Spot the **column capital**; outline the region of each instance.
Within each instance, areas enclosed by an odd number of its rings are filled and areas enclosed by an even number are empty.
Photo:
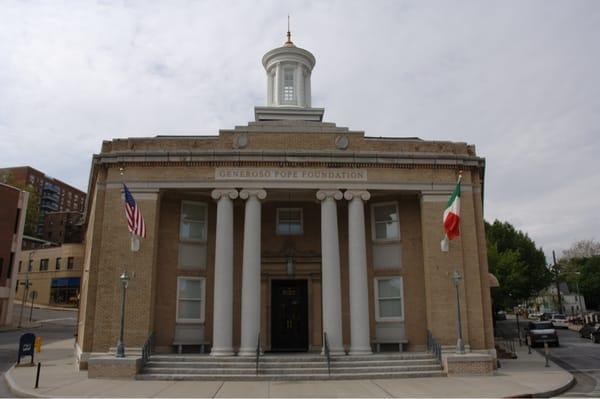
[[[342,192],[338,190],[321,190],[317,191],[316,196],[318,200],[322,201],[328,198],[331,198],[335,200],[340,200],[344,197],[343,196]]]
[[[264,200],[267,196],[267,194],[265,190],[261,189],[242,189],[239,194],[240,198],[245,200],[251,197],[255,197],[259,200]]]
[[[238,196],[238,191],[235,189],[216,189],[211,192],[211,197],[216,200],[227,197],[233,200],[237,198]]]
[[[346,190],[344,193],[344,198],[349,201],[355,198],[360,199],[364,201],[368,201],[369,200],[371,196],[369,192],[365,190]]]

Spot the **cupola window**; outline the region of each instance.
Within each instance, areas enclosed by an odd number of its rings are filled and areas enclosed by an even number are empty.
[[[286,68],[284,71],[284,83],[283,88],[284,102],[291,103],[295,101],[294,84],[294,70],[290,68]]]

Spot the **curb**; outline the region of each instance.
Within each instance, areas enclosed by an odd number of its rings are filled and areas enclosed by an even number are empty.
[[[63,311],[69,311],[74,312],[78,311],[78,307],[55,307],[46,305],[36,304],[34,303],[33,309],[38,309],[50,310]],[[21,301],[14,301],[15,304],[23,306]],[[26,304],[25,306],[31,306]]]
[[[4,373],[4,379],[8,386],[10,392],[15,395],[15,397],[25,398],[30,397],[41,398],[45,398],[46,396],[39,395],[31,392],[26,391],[20,388],[16,383],[10,374],[10,373],[14,368],[14,364],[11,368]]]
[[[27,326],[17,327],[11,327],[4,329],[0,329],[0,333],[6,332],[23,331],[29,329],[36,329],[41,327],[43,323],[37,322]]]
[[[557,396],[567,391],[573,387],[575,385],[576,381],[574,376],[570,373],[568,374],[571,374],[571,380],[566,384],[562,387],[557,388],[553,390],[540,393],[532,394],[528,397],[536,398],[539,397],[546,397],[544,398]]]

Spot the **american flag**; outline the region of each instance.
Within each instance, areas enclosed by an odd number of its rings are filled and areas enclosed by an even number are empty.
[[[128,228],[131,233],[143,238],[145,237],[146,232],[145,227],[145,223],[142,214],[137,206],[135,201],[129,190],[125,184],[123,184],[124,195],[125,199],[125,210],[127,218]]]

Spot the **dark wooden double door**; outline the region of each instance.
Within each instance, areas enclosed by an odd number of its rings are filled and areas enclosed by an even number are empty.
[[[272,280],[271,295],[271,350],[274,352],[299,352],[308,350],[308,295],[307,280]]]

